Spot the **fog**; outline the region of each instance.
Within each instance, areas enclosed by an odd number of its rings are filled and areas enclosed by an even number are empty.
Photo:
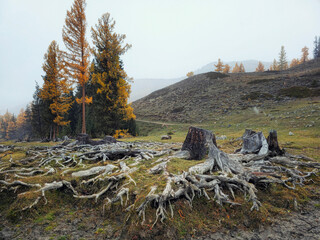
[[[288,60],[301,56],[301,48],[305,46],[309,47],[311,55],[315,35],[320,35],[320,1],[316,0],[303,1],[299,0],[238,1],[188,0],[139,0],[135,1],[125,0],[87,0],[87,14],[88,28],[87,37],[91,45],[90,28],[96,24],[98,19],[104,12],[109,12],[116,21],[116,32],[127,34],[126,42],[132,44],[132,48],[123,56],[124,67],[128,75],[140,83],[144,79],[150,86],[146,90],[157,87],[157,82],[149,79],[181,79],[187,72],[196,70],[220,58],[225,62],[252,59],[270,62],[279,55],[281,44],[285,46]],[[61,35],[66,13],[72,5],[73,0],[0,0],[0,114],[4,113],[7,109],[11,112],[18,113],[19,109],[31,101],[36,81],[42,86],[42,72],[43,57],[51,41],[56,40],[62,49],[64,48]],[[145,93],[139,84],[138,89],[133,86],[133,90],[139,93],[139,97]]]

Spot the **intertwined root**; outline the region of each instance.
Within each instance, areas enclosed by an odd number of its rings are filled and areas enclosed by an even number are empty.
[[[146,209],[151,205],[156,207],[154,226],[159,220],[163,222],[169,215],[173,218],[174,212],[172,207],[176,200],[183,198],[192,206],[195,196],[205,197],[209,201],[214,201],[221,205],[226,204],[239,205],[235,200],[235,192],[240,191],[244,193],[252,204],[251,210],[259,210],[261,204],[257,197],[257,186],[267,186],[272,183],[282,185],[293,190],[297,185],[302,186],[312,174],[316,174],[320,167],[320,163],[315,162],[305,157],[288,155],[278,156],[248,154],[250,155],[234,154],[228,155],[217,148],[213,141],[208,141],[206,145],[209,153],[205,162],[193,166],[181,174],[173,174],[167,171],[172,158],[191,156],[187,154],[173,154],[168,145],[162,146],[162,150],[154,150],[143,144],[135,149],[133,143],[119,143],[111,145],[91,146],[67,146],[56,148],[46,148],[39,150],[30,150],[26,159],[18,161],[13,160],[7,165],[1,165],[0,176],[0,191],[14,190],[18,192],[19,198],[31,192],[35,197],[33,202],[22,208],[23,211],[31,209],[41,202],[48,203],[45,192],[66,189],[77,199],[92,199],[103,202],[103,212],[107,211],[114,203],[119,202],[131,214],[136,213],[144,224],[146,217]],[[139,179],[133,178],[135,171],[141,169],[143,161],[153,162],[153,166],[143,174],[152,176],[161,174],[166,181],[165,186],[162,190],[156,182],[148,189],[148,193],[141,201],[136,201],[135,196],[142,191],[138,186]],[[46,183],[34,182],[30,181],[35,177],[45,178],[54,174],[60,176],[60,180]],[[306,172],[299,169],[301,167],[314,170]],[[164,156],[154,161],[154,156]],[[96,192],[91,191],[100,186]],[[72,184],[73,180],[79,184]]]

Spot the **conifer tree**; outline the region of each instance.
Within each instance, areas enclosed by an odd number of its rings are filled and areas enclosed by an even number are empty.
[[[290,64],[290,68],[296,66],[300,64],[300,61],[298,59],[294,58],[294,60],[293,58]]]
[[[244,73],[245,71],[245,69],[243,63],[241,63],[239,68],[239,72]]]
[[[278,71],[279,70],[278,61],[277,63],[276,59],[274,59],[272,65],[270,66],[270,70],[273,71]]]
[[[77,103],[82,104],[82,133],[86,133],[86,123],[85,104],[92,103],[92,98],[86,97],[85,88],[89,78],[88,65],[89,67],[89,45],[86,39],[86,28],[87,26],[85,12],[86,3],[85,0],[74,0],[73,4],[70,11],[67,11],[67,15],[66,17],[62,35],[63,36],[63,40],[68,51],[68,53],[65,53],[66,57],[66,65],[68,69],[69,76],[74,80],[81,86],[82,94],[81,99],[77,99]]]
[[[194,76],[194,72],[190,71],[192,72],[188,72],[186,75],[188,78]]]
[[[309,48],[305,46],[306,47],[303,47],[301,51],[302,53],[301,60],[300,58],[300,63],[303,63],[309,60],[308,58],[309,52]]]
[[[314,45],[313,56],[314,54],[314,59],[320,58],[320,36],[318,40],[317,36],[315,36]]]
[[[264,72],[265,71],[264,66],[262,63],[262,62],[259,61],[257,68],[256,67],[256,72]]]
[[[45,63],[44,61],[43,68],[45,75],[43,78],[44,82],[42,89],[40,89],[39,97],[43,100],[50,102],[49,108],[54,116],[53,122],[55,123],[53,126],[53,138],[55,138],[59,130],[59,126],[66,126],[69,122],[64,119],[64,118],[71,106],[71,99],[68,95],[71,89],[71,87],[66,78],[65,65],[63,60],[62,55],[56,42],[52,41],[48,48],[47,52],[44,57]]]
[[[223,73],[229,73],[230,71],[230,65],[226,64],[224,66]]]
[[[286,57],[286,53],[284,47],[285,46],[281,46],[281,50],[279,54],[279,60],[278,67],[280,71],[286,70],[288,67],[288,63]]]
[[[127,44],[123,44],[126,37],[124,34],[118,34],[114,32],[115,25],[115,21],[111,18],[109,13],[105,13],[98,21],[98,25],[91,29],[94,47],[92,51],[94,58],[94,60],[90,70],[91,74],[91,86],[94,95],[93,99],[93,103],[90,107],[93,112],[92,118],[96,117],[94,125],[105,134],[109,134],[123,127],[122,123],[131,119],[135,119],[132,107],[128,104],[128,100],[130,92],[130,86],[127,75],[123,68],[123,65],[120,58],[132,45]]]
[[[218,63],[213,66],[217,67],[215,69],[216,72],[222,72],[223,71],[223,67],[224,67],[223,63],[219,57],[218,62]]]
[[[239,63],[236,63],[232,71],[232,73],[239,73],[240,72],[240,68],[238,64]]]

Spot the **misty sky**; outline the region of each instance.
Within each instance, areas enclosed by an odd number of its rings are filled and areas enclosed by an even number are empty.
[[[87,11],[88,31],[106,11],[116,20],[116,32],[128,35],[126,41],[134,46],[123,57],[125,69],[130,77],[137,78],[174,78],[184,76],[189,71],[195,70],[210,62],[214,61],[220,58],[225,61],[253,59],[267,61],[271,61],[278,56],[281,45],[285,46],[288,60],[300,56],[301,47],[307,45],[312,53],[314,36],[320,36],[320,0],[271,0],[261,1],[253,0],[249,1],[241,0],[142,0],[87,0]],[[74,0],[0,0],[0,115],[7,110],[16,113],[30,101],[35,88],[35,81],[42,85],[42,72],[43,57],[51,41],[55,40],[60,44],[60,49],[64,49],[61,35],[67,10],[71,7]],[[90,30],[87,34],[90,45]]]

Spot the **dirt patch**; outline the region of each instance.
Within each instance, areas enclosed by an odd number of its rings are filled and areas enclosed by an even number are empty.
[[[310,202],[309,204],[301,208],[299,211],[290,213],[290,215],[282,218],[278,218],[274,220],[271,226],[261,227],[253,231],[245,231],[236,229],[230,230],[225,230],[204,236],[195,238],[192,239],[203,240],[208,240],[212,239],[219,240],[238,239],[263,240],[268,239],[272,240],[295,239],[309,239],[320,240],[320,199]]]

